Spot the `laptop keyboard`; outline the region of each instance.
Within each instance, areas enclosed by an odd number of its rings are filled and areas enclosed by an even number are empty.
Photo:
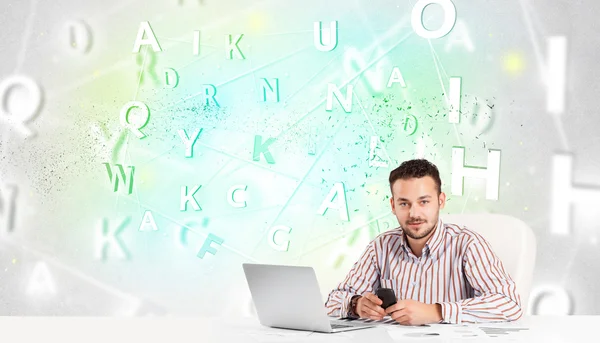
[[[352,325],[339,324],[335,323],[331,323],[331,325],[332,329],[336,329],[352,327]]]

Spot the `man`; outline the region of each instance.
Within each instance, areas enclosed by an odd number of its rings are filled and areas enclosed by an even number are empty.
[[[416,325],[431,323],[468,323],[515,320],[522,316],[520,298],[516,291],[515,284],[486,240],[476,232],[451,224],[443,223],[439,217],[439,210],[445,206],[446,195],[441,191],[441,182],[437,167],[425,159],[405,161],[390,173],[389,181],[392,194],[390,201],[392,210],[400,224],[400,228],[385,232],[373,240],[342,282],[331,292],[325,305],[329,315],[380,320],[387,315],[401,324]],[[379,287],[394,289],[398,302],[384,310],[381,306],[382,301],[374,294]]]

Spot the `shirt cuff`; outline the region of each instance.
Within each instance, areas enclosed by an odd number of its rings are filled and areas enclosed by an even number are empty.
[[[440,305],[441,305],[442,319],[444,323],[461,324],[462,320],[462,307],[460,303],[456,302],[441,302]]]
[[[342,302],[342,305],[340,314],[341,318],[358,318],[358,317],[352,314],[351,311],[351,302],[352,298],[357,294],[349,293],[347,294],[346,294]]]

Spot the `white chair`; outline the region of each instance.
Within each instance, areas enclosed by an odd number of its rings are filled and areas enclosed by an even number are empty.
[[[530,227],[522,221],[514,217],[506,215],[487,213],[480,214],[440,214],[443,222],[463,226],[482,235],[490,244],[494,252],[501,260],[506,270],[514,280],[521,298],[522,307],[523,313],[526,313],[532,282],[536,253],[536,239],[534,234]]]

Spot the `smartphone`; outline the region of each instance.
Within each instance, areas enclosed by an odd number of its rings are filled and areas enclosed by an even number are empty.
[[[394,292],[393,289],[387,288],[380,288],[376,291],[375,295],[383,302],[381,306],[384,309],[395,304],[396,304],[397,300]]]

